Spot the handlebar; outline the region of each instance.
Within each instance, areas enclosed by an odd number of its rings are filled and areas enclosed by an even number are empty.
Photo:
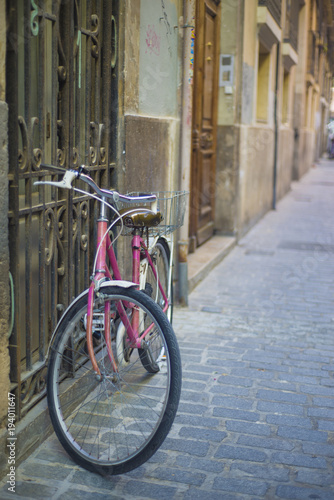
[[[62,181],[38,181],[33,184],[38,185],[49,185],[63,189],[71,189],[73,188],[72,184],[75,179],[80,179],[91,187],[95,193],[103,199],[110,199],[116,203],[119,201],[127,203],[154,203],[157,199],[156,195],[149,194],[145,194],[138,196],[129,196],[123,195],[114,190],[112,191],[100,188],[89,175],[89,172],[83,164],[78,170],[72,170],[74,169],[67,170],[63,168],[45,164],[41,164],[41,167],[52,170],[56,173],[64,174]]]

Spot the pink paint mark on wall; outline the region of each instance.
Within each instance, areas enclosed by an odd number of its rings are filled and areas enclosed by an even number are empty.
[[[154,25],[148,25],[148,27],[146,33],[146,42],[147,48],[146,53],[148,52],[152,54],[154,54],[158,56],[160,55],[160,45],[161,37],[157,35]]]

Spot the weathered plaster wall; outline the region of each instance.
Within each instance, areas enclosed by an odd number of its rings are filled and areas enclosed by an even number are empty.
[[[300,179],[312,166],[314,162],[315,138],[314,131],[304,128],[298,131],[298,137],[296,149],[298,157],[294,162],[293,175],[293,179],[296,180]]]
[[[278,200],[282,198],[290,189],[292,178],[293,161],[294,153],[294,132],[291,128],[285,127],[281,127],[279,134],[278,143],[278,149],[277,174],[277,185],[276,196]]]
[[[272,129],[268,127],[252,126],[241,126],[240,133],[240,161],[239,194],[239,218],[238,225],[240,234],[244,233],[271,208],[272,200],[273,172],[273,159],[274,133]]]
[[[182,0],[164,0],[163,2],[155,0],[128,0],[121,8],[124,28],[124,58],[123,81],[120,86],[120,97],[123,102],[120,119],[120,132],[119,149],[122,168],[118,170],[117,187],[122,192],[139,191],[143,192],[176,190],[179,158],[180,112],[181,73],[179,16],[182,11]],[[124,255],[123,269],[127,278],[131,279],[131,270],[126,268],[127,254],[119,241],[120,255]]]
[[[314,132],[311,128],[307,128],[307,124],[308,106],[306,97],[307,91],[306,79],[307,69],[307,61],[309,20],[310,0],[306,0],[305,5],[301,7],[299,18],[298,47],[298,66],[296,67],[295,78],[294,112],[293,119],[293,125],[295,132],[295,143],[293,167],[293,172],[292,176],[293,180],[298,180],[310,169],[314,161],[315,153],[315,136]]]
[[[169,190],[173,190],[173,167],[176,160],[178,149],[178,120],[170,118],[159,118],[135,115],[125,115],[125,154],[126,158],[125,167],[128,174],[126,178],[126,184],[127,190],[150,191]]]
[[[153,0],[142,0],[134,2],[127,1],[123,12],[125,32],[124,47],[124,101],[122,122],[124,139],[122,144],[123,168],[118,177],[118,187],[126,192],[131,189],[150,190],[175,190],[175,185],[178,157],[180,73],[179,42],[179,13],[182,3],[178,0],[167,0],[160,2]]]
[[[237,120],[237,107],[240,101],[238,95],[238,84],[240,76],[238,70],[238,50],[240,46],[241,35],[240,28],[240,18],[239,1],[233,2],[222,0],[221,21],[220,53],[234,56],[233,79],[232,92],[226,91],[224,87],[219,87],[218,96],[218,116],[217,139],[216,182],[215,215],[215,230],[221,232],[228,234],[232,234],[236,231],[237,222],[238,180],[239,162],[238,164],[239,142],[239,128],[234,125]]]
[[[234,234],[237,230],[238,189],[238,173],[239,131],[239,127],[226,125],[228,126],[218,126],[217,135],[217,158],[216,181],[216,196],[215,229],[220,232],[228,234]]]
[[[255,94],[256,76],[257,54],[257,0],[244,0],[243,44],[241,57],[243,62],[242,71],[242,91],[241,114],[241,124],[251,124],[254,117]]]
[[[122,8],[121,6],[121,16],[123,24],[124,33],[124,37],[123,41],[124,47],[120,47],[124,62],[123,77],[120,83],[120,102],[123,104],[122,109],[123,112],[134,113],[138,112],[139,78],[139,50],[140,46],[139,42],[140,24],[140,1],[126,0]]]
[[[140,45],[139,66],[139,113],[152,116],[176,116],[177,109],[178,69],[179,65],[178,58],[178,11],[177,2],[166,0],[162,3],[150,0],[141,0],[140,9],[140,30],[139,41]]]

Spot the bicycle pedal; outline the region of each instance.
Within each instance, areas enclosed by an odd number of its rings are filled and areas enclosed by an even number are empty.
[[[145,290],[144,288],[143,292],[150,297],[152,297],[153,292],[153,288],[151,284],[147,282],[145,284]]]
[[[93,335],[93,336],[96,340],[100,341],[102,337],[102,333],[99,331],[94,331],[92,335]]]

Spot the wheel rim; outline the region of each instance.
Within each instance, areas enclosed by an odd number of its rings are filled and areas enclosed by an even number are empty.
[[[118,374],[112,373],[112,365],[108,356],[104,338],[95,346],[96,356],[102,377],[99,381],[93,371],[85,349],[85,341],[84,320],[85,308],[81,308],[76,314],[65,331],[55,353],[55,376],[52,382],[52,387],[55,403],[56,419],[59,423],[62,438],[74,452],[90,463],[109,466],[127,462],[141,453],[154,436],[161,422],[166,409],[170,388],[170,366],[167,345],[158,324],[153,325],[157,332],[157,336],[162,342],[167,355],[159,372],[152,376],[144,369],[137,348],[133,350],[130,359],[125,366],[119,366]],[[149,312],[146,308],[141,317],[145,319],[144,329],[148,321],[153,321]],[[113,325],[115,337],[118,324]],[[117,301],[123,297],[116,297]],[[76,404],[79,398],[81,403]],[[113,345],[115,351],[117,346]]]

